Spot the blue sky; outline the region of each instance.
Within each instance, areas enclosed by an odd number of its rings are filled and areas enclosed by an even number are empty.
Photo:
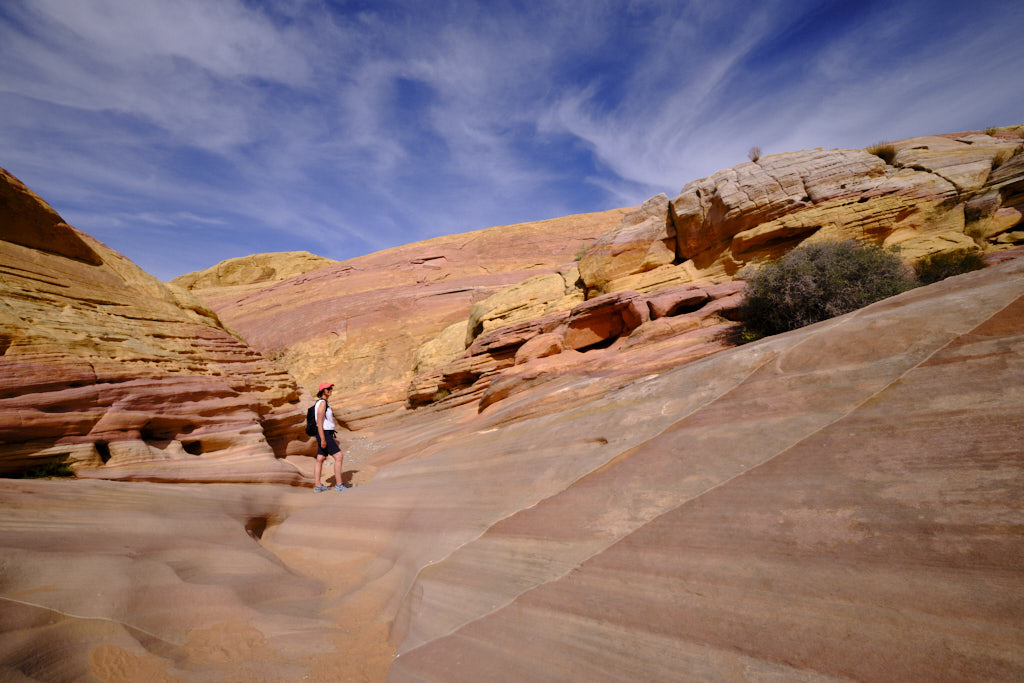
[[[862,147],[879,140],[1024,122],[1024,3],[1004,1],[803,2],[520,1],[456,2],[185,0],[4,0],[0,7],[0,163],[48,201],[69,221],[164,279],[250,253],[304,249],[339,260],[426,238],[498,225],[637,204],[660,191],[673,196],[686,182],[743,161],[754,144],[767,153],[819,147]]]

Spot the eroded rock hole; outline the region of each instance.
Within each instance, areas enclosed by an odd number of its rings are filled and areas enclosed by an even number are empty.
[[[255,540],[259,541],[266,529],[269,519],[265,516],[260,517],[253,517],[246,522],[245,527],[247,534]]]
[[[187,453],[198,456],[202,454],[202,446],[201,441],[197,440],[192,441],[183,441],[182,444],[183,450]]]
[[[576,349],[579,352],[584,353],[589,351],[606,349],[612,346],[618,339],[619,337],[613,336],[587,346]]]
[[[109,443],[105,441],[94,441],[94,446],[102,462],[105,464],[111,459],[111,455]]]
[[[674,317],[695,312],[704,307],[710,300],[709,297],[698,302],[682,302],[671,308],[665,313],[663,317]]]

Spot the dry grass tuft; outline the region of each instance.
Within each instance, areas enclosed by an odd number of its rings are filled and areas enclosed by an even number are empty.
[[[896,151],[894,146],[891,142],[885,141],[879,141],[866,148],[865,151],[879,157],[887,164],[891,165],[896,155]]]

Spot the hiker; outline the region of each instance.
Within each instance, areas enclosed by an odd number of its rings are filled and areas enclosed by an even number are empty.
[[[342,484],[342,467],[343,455],[336,439],[334,415],[328,401],[333,389],[333,383],[324,382],[319,385],[317,395],[318,400],[315,405],[317,449],[316,461],[314,473],[315,484],[314,491],[319,492],[327,491],[330,487],[321,483],[322,468],[326,457],[333,456],[334,460],[335,483],[334,490],[339,491],[344,491],[346,487]]]

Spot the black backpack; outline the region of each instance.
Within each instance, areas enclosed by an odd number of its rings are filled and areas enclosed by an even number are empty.
[[[318,434],[316,419],[316,407],[321,399],[318,399],[313,405],[308,408],[306,415],[306,422],[305,433],[309,436],[317,436]]]

